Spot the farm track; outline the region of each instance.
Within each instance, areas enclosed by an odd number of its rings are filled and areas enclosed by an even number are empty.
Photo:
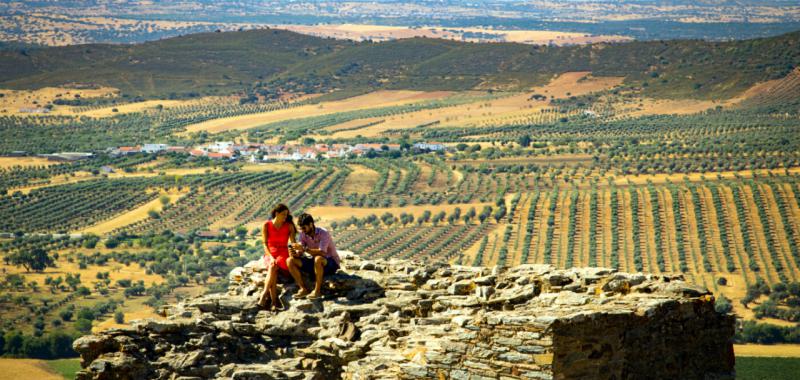
[[[515,229],[509,242],[509,256],[508,261],[509,265],[517,265],[521,263],[521,259],[522,245],[524,244],[525,228],[527,222],[527,218],[530,208],[530,201],[531,193],[522,193],[516,208],[511,224]]]
[[[596,257],[590,258],[591,253],[590,240],[590,231],[592,228],[592,224],[597,228],[597,220],[592,223],[592,216],[590,211],[591,203],[591,192],[587,193],[581,193],[578,198],[579,201],[577,209],[575,233],[576,241],[575,246],[579,253],[576,258],[575,265],[579,267],[588,266],[594,261],[594,266],[598,266]],[[593,216],[596,218],[596,214]]]
[[[632,234],[634,213],[632,212],[619,212],[623,216],[620,218],[621,226],[619,230],[621,235],[620,241],[622,252],[620,256],[620,270],[631,273],[639,271],[635,268],[634,261],[634,251],[639,243]],[[621,198],[620,205],[622,210],[632,210],[632,199],[629,191],[620,191],[619,195]]]
[[[605,267],[612,267],[611,258],[613,253],[612,246],[612,234],[618,230],[612,223],[612,214],[616,211],[611,209],[611,197],[612,191],[599,191],[598,208],[598,220],[600,224],[598,228],[598,241],[601,245],[598,249],[598,265]]]
[[[524,263],[540,263],[541,257],[541,252],[540,254],[543,233],[545,232],[546,228],[544,224],[546,220],[544,216],[545,211],[547,208],[548,197],[546,192],[541,192],[538,200],[534,206],[534,218],[530,222],[533,228],[529,250],[530,248],[530,254],[527,261]]]
[[[661,273],[655,263],[656,258],[652,256],[657,255],[657,243],[655,235],[654,218],[653,210],[648,190],[644,188],[632,190],[639,192],[638,198],[640,206],[639,211],[640,219],[640,235],[643,239],[643,244],[641,247],[641,256],[643,271],[651,273]]]
[[[570,207],[571,203],[569,191],[561,191],[559,194],[559,204],[556,210],[556,220],[554,236],[555,242],[553,250],[553,264],[559,267],[565,267],[568,259],[568,256],[573,254],[573,252],[568,252],[568,248],[569,236],[568,236]]]

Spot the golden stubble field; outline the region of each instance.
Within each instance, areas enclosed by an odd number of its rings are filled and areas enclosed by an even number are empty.
[[[161,200],[161,196],[167,196],[169,199],[168,204],[174,204],[179,201],[182,197],[188,193],[188,188],[183,190],[171,189],[167,191],[158,191],[159,197],[156,198],[140,206],[117,215],[109,219],[79,231],[81,233],[89,233],[99,235],[105,235],[117,229],[149,218],[149,211],[161,212],[165,206]]]
[[[56,373],[49,367],[45,361],[36,359],[22,359],[0,358],[0,380],[20,380],[24,379],[47,380],[63,380],[64,377]]]
[[[90,88],[81,89],[73,88],[47,87],[35,90],[18,90],[0,89],[0,114],[7,115],[38,115],[34,113],[24,112],[24,109],[34,109],[44,107],[49,103],[57,99],[73,100],[77,96],[84,98],[109,98],[116,97],[119,92],[117,89],[108,87]],[[62,115],[73,114],[73,107],[65,106],[55,106],[47,115]]]
[[[556,45],[597,43],[604,42],[621,42],[631,40],[630,37],[611,35],[592,35],[584,33],[565,32],[538,30],[506,30],[489,28],[469,27],[413,27],[359,24],[298,25],[279,24],[272,27],[320,37],[327,37],[339,39],[382,41],[418,37],[447,39],[474,42],[512,42],[530,44],[552,44]],[[481,34],[491,36],[490,38],[478,38],[472,36]]]
[[[54,165],[59,163],[46,158],[36,157],[0,157],[0,169],[8,169],[16,167],[34,167],[49,166]]]
[[[80,249],[61,251],[55,268],[48,268],[41,272],[25,272],[24,268],[11,265],[0,262],[0,272],[8,274],[23,274],[27,282],[36,281],[40,289],[40,295],[47,296],[53,296],[46,288],[45,277],[63,277],[69,274],[80,274],[82,285],[92,289],[98,272],[109,272],[109,277],[114,285],[120,279],[128,279],[134,281],[144,280],[146,286],[165,282],[161,276],[154,274],[147,274],[145,268],[140,267],[138,263],[133,263],[126,265],[112,261],[103,266],[89,265],[84,269],[80,268],[77,257],[70,263],[66,257],[73,252],[81,252],[88,255],[97,252],[110,252],[98,247],[97,249]],[[130,252],[136,252],[133,248],[122,248]]]
[[[400,130],[435,123],[437,127],[454,126],[466,127],[502,123],[536,116],[553,109],[547,101],[531,99],[535,93],[549,98],[560,99],[571,96],[577,96],[609,89],[622,83],[623,77],[593,77],[590,72],[568,72],[554,77],[548,84],[520,93],[512,94],[492,100],[475,102],[432,110],[423,110],[382,118],[361,119],[325,128],[333,133],[332,138],[353,138],[360,135],[366,137],[376,137],[389,130]],[[382,123],[364,128],[349,129],[356,125],[372,122],[384,119]]]
[[[413,103],[425,100],[440,99],[449,96],[451,92],[441,91],[427,92],[417,91],[397,90],[395,91],[378,91],[337,101],[323,102],[267,112],[216,119],[188,126],[184,134],[203,131],[211,133],[216,133],[233,130],[244,130],[275,122],[297,118],[325,115],[334,113],[373,108],[393,106]]]

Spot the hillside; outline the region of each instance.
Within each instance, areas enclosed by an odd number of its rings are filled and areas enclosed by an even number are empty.
[[[462,90],[476,88],[520,89],[543,83],[555,74],[571,71],[591,71],[597,75],[624,76],[628,86],[643,87],[646,94],[661,97],[731,98],[758,82],[784,77],[800,63],[800,31],[771,38],[726,42],[710,42],[690,40],[637,42],[558,47],[525,45],[512,43],[478,44],[433,39],[415,38],[378,43],[342,41],[318,38],[280,30],[261,30],[198,34],[127,46],[96,44],[0,52],[0,86],[19,89],[79,83],[90,83],[120,88],[124,94],[158,97],[229,93],[235,91],[325,92],[335,90],[366,90],[378,88]]]

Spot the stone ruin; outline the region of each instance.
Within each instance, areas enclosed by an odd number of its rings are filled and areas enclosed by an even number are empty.
[[[714,297],[705,289],[688,284],[679,276],[627,274],[604,268],[574,268],[562,271],[547,265],[525,265],[509,268],[467,267],[394,260],[368,261],[344,252],[342,260],[344,269],[327,281],[322,300],[294,300],[295,285],[284,283],[281,297],[288,309],[277,313],[260,310],[256,303],[266,273],[258,261],[231,271],[229,293],[201,296],[163,309],[167,320],[142,320],[125,329],[112,329],[76,340],[74,347],[81,354],[83,368],[77,379],[450,379],[734,379],[733,333],[734,317],[714,312]]]

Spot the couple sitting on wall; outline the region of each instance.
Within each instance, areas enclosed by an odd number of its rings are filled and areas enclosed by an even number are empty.
[[[283,204],[277,204],[271,212],[271,220],[264,223],[262,231],[265,250],[265,260],[268,272],[264,290],[259,300],[259,306],[267,309],[267,296],[271,302],[271,310],[277,311],[283,307],[278,297],[277,284],[279,274],[290,275],[300,288],[293,298],[305,298],[314,299],[321,298],[321,288],[324,275],[331,275],[339,269],[340,259],[329,232],[322,228],[316,227],[312,216],[303,212],[298,218],[300,233],[299,243],[295,238],[298,231],[288,207]],[[301,271],[314,275],[316,281],[313,293],[306,286],[302,278]]]

